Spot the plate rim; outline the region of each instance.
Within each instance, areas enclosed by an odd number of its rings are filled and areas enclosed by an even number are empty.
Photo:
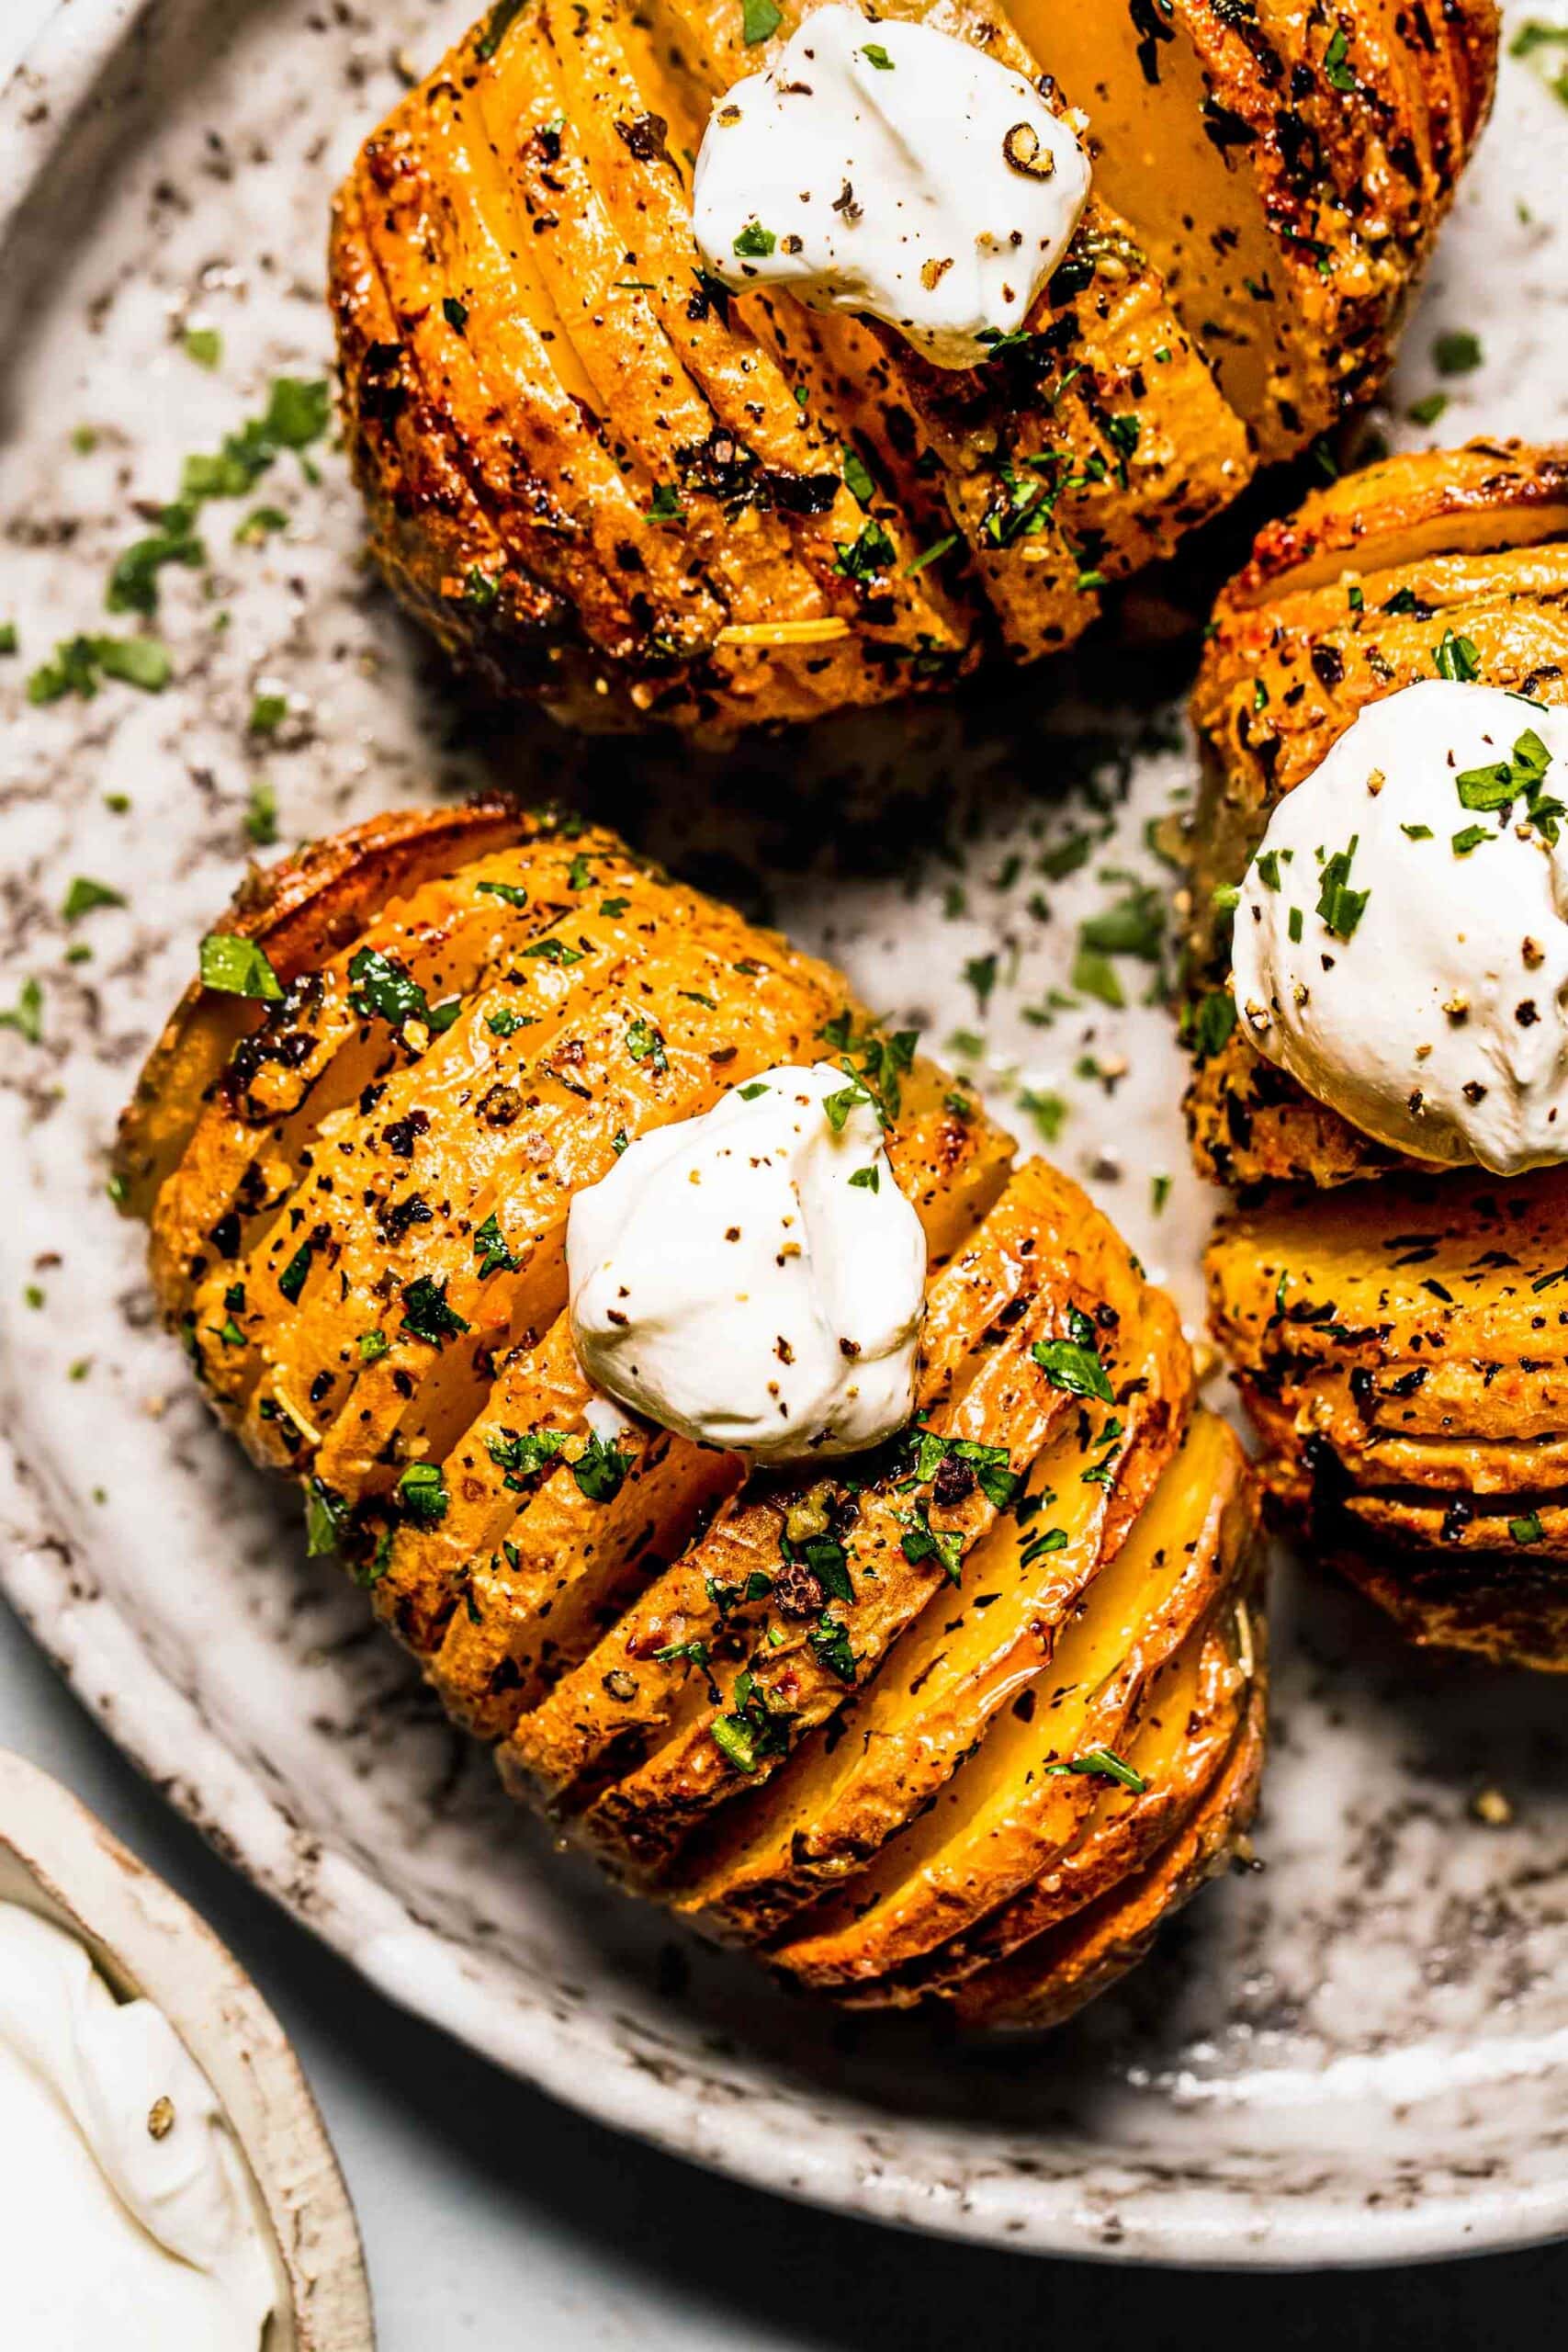
[[[85,1588],[63,1518],[8,1440],[0,1448],[0,1589],[81,1702],[164,1797],[254,1883],[401,2008],[423,2017],[569,2108],[717,2174],[798,2201],[934,2235],[1021,2252],[1178,2268],[1285,2271],[1309,2267],[1371,2267],[1535,2245],[1568,2233],[1568,2181],[1425,2196],[1408,2206],[1274,2197],[1243,2184],[1170,2182],[1139,2188],[1124,2222],[1101,2188],[1082,2187],[1073,2176],[1018,2180],[996,2166],[938,2188],[897,2162],[898,2119],[891,2118],[874,2163],[863,2134],[817,2117],[807,2143],[799,2108],[792,2109],[784,2166],[771,2095],[761,2089],[726,2112],[722,2134],[703,2118],[700,2088],[622,2053],[594,2052],[591,2069],[573,2031],[541,2009],[513,2008],[511,2033],[498,2050],[492,2023],[479,2032],[471,1968],[467,1994],[447,1939],[413,1915],[346,1853],[332,1853],[331,1883],[303,1898],[296,1874],[281,1865],[298,1834],[285,1809],[149,1657],[138,1631],[106,1593]],[[0,91],[0,249],[42,172],[72,139],[97,82],[159,0],[57,0]],[[443,1993],[412,1990],[414,1972],[398,1961],[412,1950],[434,1966]],[[141,1652],[143,1679],[117,1682],[111,1655],[116,1644]],[[377,1912],[398,1911],[396,1936],[378,1931]],[[615,2070],[615,2113],[604,2098],[605,2069]],[[1142,2168],[1125,2166],[1129,2192]]]

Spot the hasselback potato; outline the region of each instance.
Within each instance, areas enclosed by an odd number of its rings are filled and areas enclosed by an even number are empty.
[[[1014,1146],[954,1081],[865,1019],[833,970],[655,871],[606,832],[480,804],[369,822],[273,871],[203,946],[203,971],[152,1052],[120,1132],[118,1191],[150,1224],[153,1285],[213,1405],[254,1456],[301,1483],[312,1550],[339,1552],[457,1720],[493,1745],[503,1777],[630,1884],[807,1984],[859,2003],[946,1998],[978,2021],[1034,2025],[1068,2011],[1134,1960],[1168,1910],[1235,1848],[1250,1815],[1260,1761],[1265,1659],[1253,1586],[1254,1481],[1229,1430],[1193,1408],[1192,1365],[1174,1311],[1077,1187]],[[564,1312],[566,1211],[637,1136],[703,1111],[764,1069],[842,1057],[884,1106],[890,1168],[925,1232],[929,1269],[916,1422],[873,1453],[747,1476],[739,1458],[640,1421],[604,1436]],[[817,1576],[800,1546],[829,1530],[836,1566]]]
[[[1055,108],[1088,111],[1095,185],[1070,246],[1017,338],[981,368],[935,368],[891,329],[759,291],[732,295],[701,266],[690,223],[692,166],[714,96],[779,53],[804,13],[786,4],[769,40],[736,0],[658,0],[649,7],[501,0],[366,143],[335,204],[330,269],[351,449],[384,571],[450,651],[577,718],[615,711],[723,729],[751,718],[799,718],[953,678],[991,648],[1028,660],[1076,638],[1098,612],[1101,588],[1158,555],[1237,493],[1257,464],[1295,453],[1379,381],[1400,309],[1489,106],[1497,33],[1492,0],[1408,12],[1371,2],[1326,15],[1269,0],[1174,0],[1063,9],[1016,0],[1005,10],[903,0],[880,17],[929,19],[1031,76]]]
[[[1568,1668],[1564,1508],[1568,1500],[1568,1317],[1558,1302],[1568,1255],[1568,1170],[1441,1174],[1369,1136],[1255,1047],[1228,992],[1227,889],[1240,882],[1273,812],[1369,706],[1441,673],[1515,695],[1517,727],[1568,702],[1568,451],[1474,442],[1461,449],[1398,457],[1342,480],[1261,534],[1249,564],[1222,594],[1192,705],[1203,761],[1203,786],[1190,838],[1192,989],[1183,1017],[1195,1064],[1187,1103],[1195,1156],[1202,1172],[1242,1192],[1245,1205],[1221,1222],[1208,1257],[1214,1326],[1265,1444],[1268,1489],[1415,1638],[1540,1667]],[[1440,768],[1433,781],[1439,834],[1464,819]]]

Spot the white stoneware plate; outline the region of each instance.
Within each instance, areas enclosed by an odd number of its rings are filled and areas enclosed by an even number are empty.
[[[1127,1987],[1037,2049],[944,2048],[911,2022],[844,2028],[623,1905],[512,1814],[348,1589],[305,1559],[295,1511],[235,1459],[152,1319],[136,1234],[104,1200],[105,1146],[141,1053],[241,868],[252,790],[270,785],[285,840],[490,776],[590,801],[699,877],[752,899],[848,964],[864,997],[950,1039],[1030,1134],[1020,1089],[1068,1102],[1056,1146],[1191,1307],[1205,1204],[1183,1171],[1178,1059],[1141,965],[1123,961],[1129,1009],[1042,1012],[1067,977],[1077,921],[1119,888],[1106,866],[1160,880],[1144,831],[1186,787],[1181,656],[1100,650],[1027,681],[716,761],[623,741],[582,747],[528,718],[467,708],[358,563],[359,517],[336,452],[279,461],[248,499],[205,509],[209,567],[164,572],[159,623],[176,676],[159,696],[123,684],[33,707],[24,683],[61,638],[101,629],[107,568],[181,469],[264,405],[271,377],[324,372],[323,232],[328,192],[357,138],[462,23],[466,0],[68,0],[7,92],[0,122],[0,512],[7,539],[2,609],[21,644],[0,666],[6,768],[0,885],[7,1005],[40,984],[41,1043],[3,1033],[4,1584],[47,1648],[130,1754],[249,1871],[393,1995],[563,2098],[704,2162],[837,2207],[998,2243],[1143,2259],[1276,2265],[1389,2260],[1542,2238],[1568,2222],[1568,1804],[1559,1688],[1404,1652],[1359,1603],[1287,1568],[1274,1610],[1280,1677],[1272,1771],[1258,1843],[1267,1869],[1209,1892]],[[1407,345],[1393,430],[1408,439],[1440,330],[1473,328],[1485,362],[1452,382],[1444,434],[1562,429],[1567,266],[1558,226],[1567,117],[1529,64],[1517,63]],[[1041,850],[1088,821],[1108,837],[1067,882],[1040,876]],[[73,876],[112,885],[128,903],[62,920]],[[289,714],[270,734],[247,728],[256,695],[283,693]],[[264,501],[288,526],[236,544],[233,527]],[[219,364],[202,368],[181,340],[189,327],[220,335]]]
[[[251,1981],[204,1923],[60,1784],[17,1756],[0,1750],[0,1900],[35,1911],[85,1941],[100,1972],[122,1998],[146,1997],[164,2012],[217,2093],[250,2167],[254,2194],[273,2236],[279,2302],[267,2329],[265,2352],[375,2352],[369,2294],[354,2213],[320,2114],[288,2041]]]

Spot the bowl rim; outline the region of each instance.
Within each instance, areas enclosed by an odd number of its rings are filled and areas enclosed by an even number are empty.
[[[132,1852],[63,1784],[18,1754],[0,1747],[0,1903],[18,1900],[77,1938],[118,1996],[147,1998],[163,2013],[215,2091],[246,2165],[268,2233],[287,2308],[265,2337],[277,2352],[373,2352],[375,2335],[367,2278],[355,2211],[316,2101],[288,2036],[247,1973],[200,1916]]]

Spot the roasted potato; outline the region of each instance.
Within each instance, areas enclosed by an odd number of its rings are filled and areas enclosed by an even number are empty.
[[[1208,1272],[1214,1329],[1268,1450],[1262,1472],[1269,1492],[1306,1528],[1314,1547],[1334,1559],[1418,1642],[1472,1650],[1499,1661],[1568,1671],[1568,1178],[1556,1169],[1506,1182],[1481,1174],[1367,1182],[1333,1191],[1276,1194],[1224,1220],[1209,1250]]]
[[[1096,185],[1071,248],[1030,316],[1027,337],[978,370],[934,369],[893,332],[763,294],[730,295],[703,271],[690,229],[689,175],[714,96],[786,42],[804,12],[787,0],[771,41],[746,41],[739,6],[689,0],[563,8],[546,0],[501,0],[365,144],[334,207],[330,268],[350,447],[387,577],[450,652],[578,719],[614,713],[726,730],[747,719],[794,719],[953,679],[991,649],[1025,660],[1070,641],[1095,617],[1101,587],[1156,556],[1238,492],[1257,463],[1292,454],[1374,387],[1388,361],[1396,318],[1489,106],[1497,33],[1492,0],[1462,0],[1417,22],[1373,0],[1321,18],[1280,0],[1163,0],[1159,9],[899,0],[881,15],[926,16],[1038,80],[1050,103],[1089,110]]]
[[[1256,1051],[1233,1015],[1225,924],[1214,912],[1216,888],[1240,880],[1274,809],[1371,702],[1435,673],[1444,643],[1462,642],[1475,678],[1554,705],[1568,698],[1568,451],[1474,442],[1462,449],[1395,458],[1339,481],[1260,536],[1248,566],[1223,592],[1192,705],[1202,760],[1202,790],[1190,836],[1191,992],[1183,1017],[1195,1064],[1186,1104],[1199,1169],[1242,1192],[1245,1205],[1220,1223],[1207,1259],[1213,1324],[1266,1449],[1262,1476],[1273,1502],[1416,1640],[1540,1668],[1568,1669],[1568,1323],[1554,1302],[1568,1257],[1568,1173],[1550,1169],[1520,1179],[1435,1173],[1377,1144]]]
[[[866,1020],[834,971],[656,872],[609,834],[486,803],[453,813],[375,820],[275,870],[234,908],[152,1057],[120,1128],[117,1190],[149,1223],[154,1290],[214,1406],[254,1456],[300,1483],[311,1551],[338,1551],[458,1720],[493,1745],[503,1778],[631,1884],[807,1984],[859,2003],[942,2000],[1022,2024],[1066,2013],[1135,1957],[1157,1919],[1242,1836],[1253,1802],[1264,1682],[1253,1565],[1255,1482],[1230,1431],[1193,1408],[1192,1365],[1174,1310],[1078,1189],[1038,1160],[1013,1168],[1013,1143],[951,1079]],[[572,1192],[604,1176],[626,1139],[701,1111],[761,1068],[842,1056],[883,1103],[892,1170],[925,1227],[930,1268],[917,1425],[867,1457],[746,1478],[740,1460],[651,1426],[600,1436],[565,1317],[564,1229]]]
[[[1411,1163],[1371,1140],[1259,1056],[1236,1024],[1228,993],[1229,930],[1213,913],[1216,890],[1239,882],[1280,799],[1316,766],[1365,706],[1434,674],[1446,639],[1468,641],[1477,679],[1552,704],[1567,701],[1568,449],[1474,442],[1461,449],[1397,457],[1345,478],[1261,533],[1248,566],[1222,592],[1191,705],[1202,764],[1201,795],[1188,838],[1191,921],[1187,953],[1191,989],[1184,1023],[1195,1062],[1187,1106],[1195,1158],[1205,1175],[1237,1187],[1281,1180],[1332,1185]]]

